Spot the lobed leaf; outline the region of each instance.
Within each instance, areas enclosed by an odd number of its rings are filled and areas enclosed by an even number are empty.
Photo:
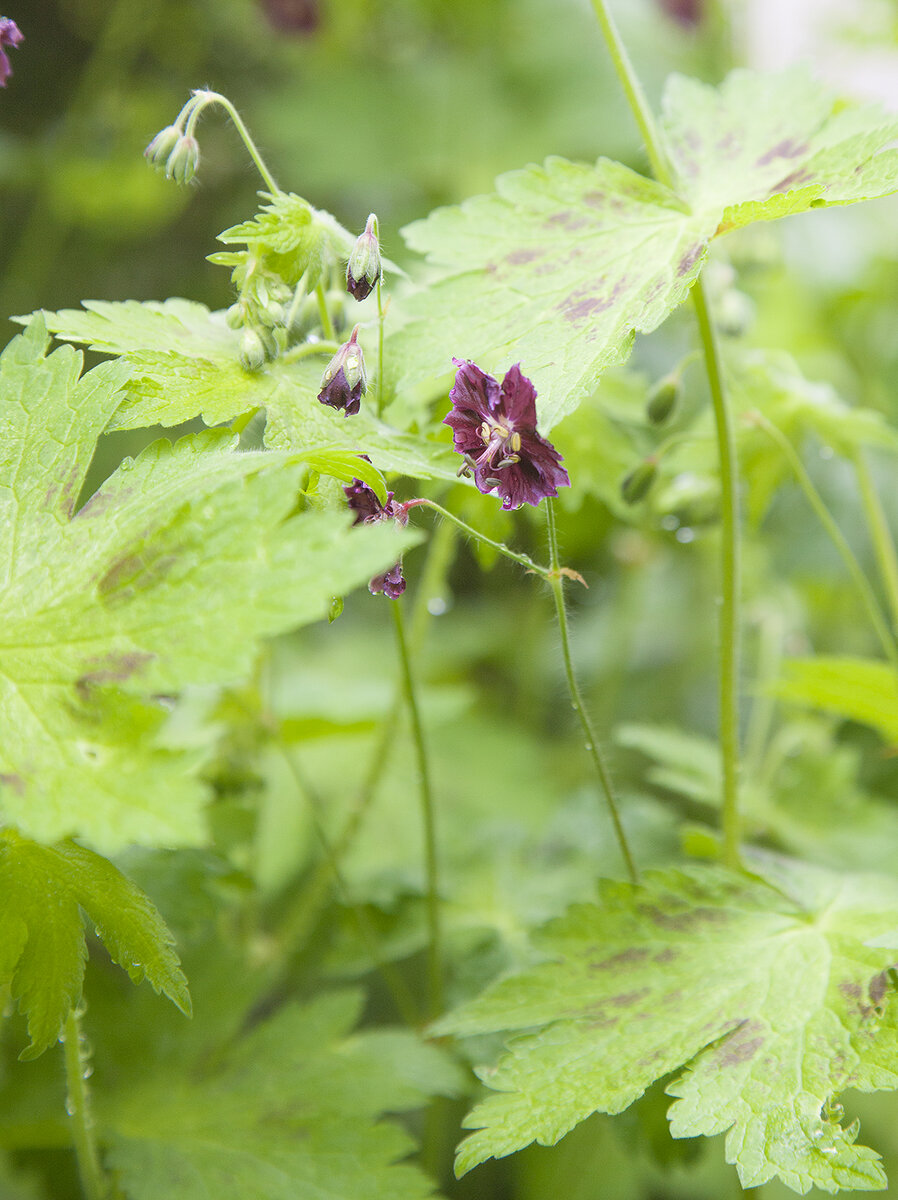
[[[598,905],[578,905],[545,929],[536,942],[549,961],[490,987],[481,997],[438,1023],[437,1031],[464,1035],[509,1029],[530,1031],[512,1041],[499,1065],[480,1074],[495,1093],[473,1110],[466,1123],[476,1130],[459,1148],[458,1169],[463,1172],[489,1157],[506,1155],[534,1141],[550,1145],[593,1112],[620,1113],[656,1079],[680,1071],[666,1089],[676,1099],[669,1113],[673,1137],[726,1134],[726,1160],[736,1164],[744,1188],[759,1186],[777,1176],[796,1191],[880,1188],[886,1181],[876,1152],[855,1143],[857,1129],[840,1124],[834,1100],[849,1087],[871,1090],[898,1086],[889,971],[898,956],[892,944],[898,892],[892,880],[787,867],[771,868],[775,886],[713,867],[652,873],[641,887],[602,881]]]

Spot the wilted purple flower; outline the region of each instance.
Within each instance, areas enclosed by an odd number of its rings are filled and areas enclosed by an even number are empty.
[[[558,487],[571,485],[567,472],[560,465],[561,457],[550,443],[538,434],[536,428],[536,392],[530,380],[523,376],[518,365],[511,366],[501,384],[473,363],[453,359],[458,369],[450,398],[454,409],[443,419],[453,430],[454,448],[465,457],[466,465],[460,473],[473,473],[475,485],[484,495],[494,490],[501,497],[503,510],[515,509],[526,503],[537,505],[543,498],[556,496]]]
[[[5,47],[17,48],[25,38],[13,20],[7,17],[0,17],[0,86],[5,87],[7,80],[12,73],[12,69],[8,57],[4,51]]]
[[[344,487],[349,507],[355,514],[354,525],[375,523],[387,519],[394,519],[402,525],[407,525],[408,515],[406,509],[395,501],[393,492],[387,492],[386,504],[382,504],[373,489],[362,481],[355,477],[350,485]],[[373,594],[382,593],[395,600],[405,591],[406,585],[400,561],[387,571],[372,578],[369,583],[369,591]]]
[[[336,409],[343,409],[346,416],[353,415],[359,412],[361,398],[368,386],[362,349],[357,343],[358,325],[353,329],[350,339],[340,347],[325,369],[318,397],[320,402]]]

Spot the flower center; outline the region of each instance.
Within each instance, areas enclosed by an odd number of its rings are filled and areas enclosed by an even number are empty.
[[[479,433],[485,448],[483,452],[476,460],[476,467],[488,465],[492,470],[519,462],[519,452],[521,448],[521,436],[510,426],[484,420],[480,428]]]

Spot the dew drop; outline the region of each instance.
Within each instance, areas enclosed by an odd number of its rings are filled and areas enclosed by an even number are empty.
[[[93,1074],[94,1070],[93,1066],[89,1064],[84,1066],[82,1073],[82,1078],[86,1080],[90,1079]]]
[[[819,448],[819,455],[821,459],[828,460],[833,458],[834,454],[833,448],[827,445],[824,445]]]
[[[673,531],[677,529],[680,523],[678,518],[672,514],[668,514],[661,518],[661,527],[668,531]]]
[[[683,544],[687,544],[693,541],[695,537],[695,533],[693,529],[684,526],[677,530],[675,536],[677,541]]]
[[[77,1110],[76,1106],[70,1098],[66,1100],[65,1109],[68,1116],[73,1117],[75,1116]]]
[[[444,597],[434,596],[429,599],[427,603],[427,611],[434,616],[444,615],[448,608],[448,604]]]

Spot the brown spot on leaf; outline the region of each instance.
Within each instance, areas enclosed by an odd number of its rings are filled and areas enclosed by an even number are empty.
[[[76,688],[84,698],[89,694],[91,687],[125,682],[142,669],[155,656],[149,653],[134,651],[122,653],[112,653],[97,661],[95,669],[85,673],[76,681]]]
[[[755,1021],[748,1021],[720,1046],[716,1056],[719,1066],[724,1068],[737,1066],[752,1059],[764,1045],[765,1041],[760,1023]]]
[[[872,978],[869,985],[869,996],[871,1001],[874,1006],[879,1006],[890,986],[890,974],[888,969],[879,973]]]
[[[813,181],[814,177],[811,172],[804,168],[800,168],[786,176],[775,185],[772,189],[773,194],[785,192],[796,187]]]
[[[98,590],[101,597],[119,600],[127,598],[136,591],[148,588],[162,579],[169,572],[176,562],[176,556],[170,553],[164,555],[159,548],[148,547],[141,551],[125,554],[114,562],[98,582]],[[155,549],[155,553],[146,551]]]
[[[689,272],[700,257],[704,249],[704,243],[698,243],[692,247],[684,254],[679,263],[677,269],[677,275],[682,278]]]
[[[634,1006],[638,1001],[643,999],[650,994],[650,990],[647,986],[640,989],[618,995],[609,999],[608,1004],[618,1008],[625,1008]]]
[[[568,231],[576,231],[589,226],[595,226],[595,221],[571,211],[562,211],[553,214],[548,218],[546,223],[551,226],[561,228]]]
[[[757,159],[756,166],[760,167],[768,165],[778,158],[796,158],[807,152],[809,148],[807,142],[799,142],[794,139],[785,139],[772,147]]]
[[[523,265],[531,262],[541,257],[542,251],[535,249],[519,249],[513,251],[507,255],[506,261],[511,265]]]
[[[677,952],[672,947],[668,947],[654,955],[653,961],[657,963],[666,963],[675,960],[678,956]]]
[[[8,787],[20,796],[24,794],[25,790],[25,784],[23,780],[19,775],[12,773],[0,774],[0,786]]]
[[[859,984],[849,981],[841,981],[838,986],[839,990],[847,999],[854,1000],[860,1000],[862,995],[862,990]]]
[[[633,946],[621,951],[604,960],[589,963],[589,969],[599,971],[609,970],[643,961],[651,954],[647,948]]]

